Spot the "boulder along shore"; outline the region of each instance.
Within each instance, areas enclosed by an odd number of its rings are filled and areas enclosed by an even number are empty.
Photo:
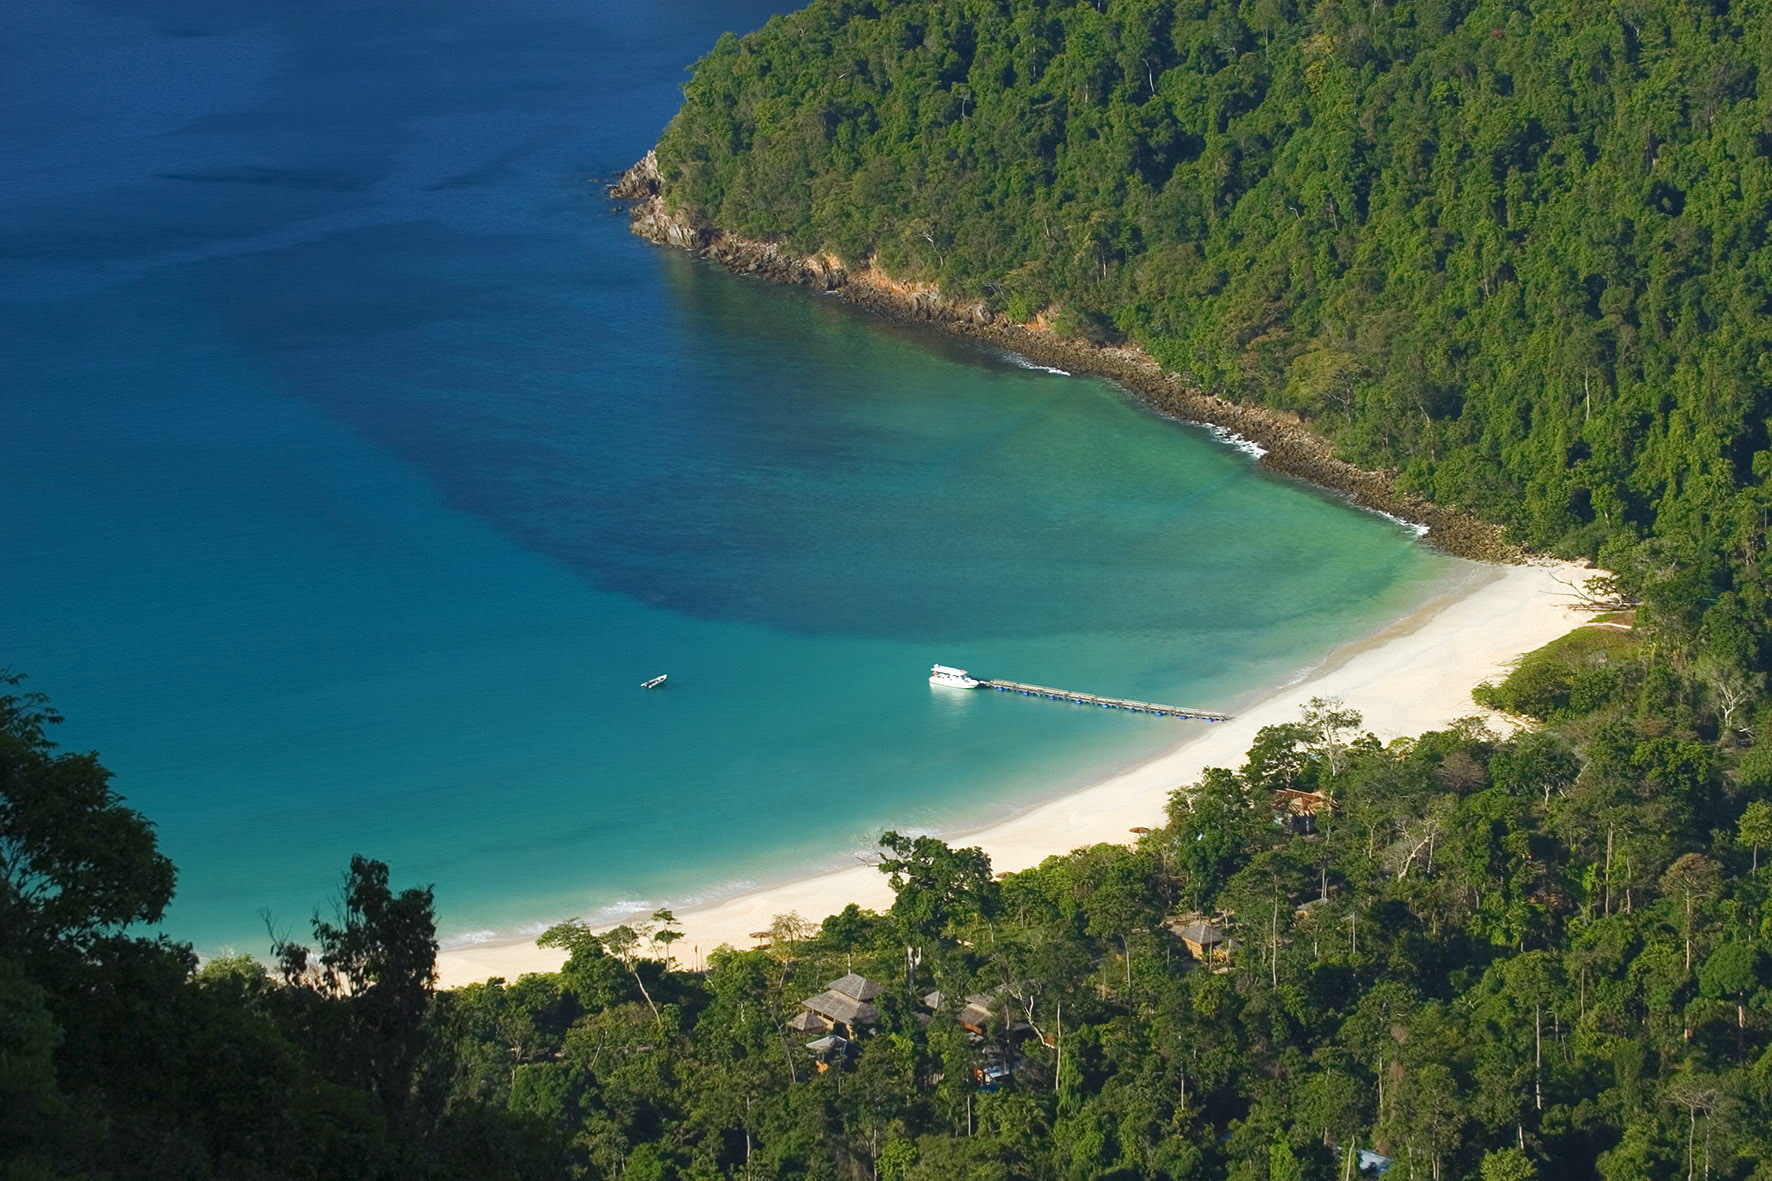
[[[1526,560],[1526,552],[1506,541],[1499,526],[1398,490],[1393,473],[1360,468],[1335,456],[1330,445],[1293,414],[1232,402],[1189,385],[1135,346],[1098,344],[1059,336],[1041,321],[1022,323],[1007,318],[980,301],[944,298],[933,284],[899,282],[871,268],[852,271],[832,254],[798,256],[773,243],[744,238],[711,226],[692,223],[668,208],[655,154],[650,152],[609,187],[610,196],[630,202],[630,230],[651,242],[686,250],[736,273],[822,290],[881,315],[932,326],[1014,352],[1043,365],[1110,379],[1136,394],[1157,412],[1190,423],[1213,426],[1248,440],[1266,451],[1259,461],[1264,468],[1343,494],[1355,504],[1427,527],[1426,541],[1449,554],[1477,560],[1514,563]]]

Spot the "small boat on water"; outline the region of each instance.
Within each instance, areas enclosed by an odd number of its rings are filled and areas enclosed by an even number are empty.
[[[929,680],[932,685],[969,689],[978,687],[981,683],[979,679],[972,677],[966,670],[937,664],[932,667]]]
[[[663,686],[667,679],[667,675],[659,675],[641,683],[641,688],[649,690]]]

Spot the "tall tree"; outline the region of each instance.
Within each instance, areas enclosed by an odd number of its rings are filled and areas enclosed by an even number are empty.
[[[176,873],[171,861],[158,852],[152,825],[110,789],[110,775],[93,754],[57,753],[46,731],[62,720],[42,694],[0,693],[0,955],[26,956],[61,951],[81,955],[133,924],[158,922],[173,893]],[[23,677],[0,673],[0,689],[17,687]]]
[[[909,837],[888,830],[878,840],[884,854],[878,866],[888,877],[896,896],[890,914],[910,934],[927,940],[942,936],[953,923],[985,917],[994,912],[998,892],[988,856],[976,847],[954,849],[932,836]]]
[[[413,1076],[424,1041],[424,1022],[435,980],[436,939],[432,888],[409,888],[396,894],[390,886],[388,865],[355,854],[347,871],[334,922],[314,916],[312,927],[319,950],[317,961],[311,948],[279,937],[273,947],[284,980],[298,996],[306,996],[307,1033],[324,1041],[330,1038],[331,1061],[339,1075],[369,1088],[378,1096],[390,1118],[398,1122],[407,1110]]]

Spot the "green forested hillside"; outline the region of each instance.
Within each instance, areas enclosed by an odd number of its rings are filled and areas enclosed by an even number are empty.
[[[1640,638],[1583,638],[1494,690],[1559,720],[1504,740],[1474,721],[1382,745],[1339,702],[1315,701],[1297,721],[1260,730],[1243,763],[1182,787],[1132,847],[1100,844],[1000,878],[981,852],[887,833],[879,851],[896,899],[884,914],[848,909],[819,923],[779,915],[757,949],[719,950],[691,972],[671,914],[599,934],[574,921],[543,937],[571,953],[563,970],[432,995],[431,891],[392,890],[386,865],[354,859],[335,921],[315,923],[315,952],[282,941],[273,972],[243,957],[194,968],[188,949],[126,930],[159,914],[173,880],[146,823],[109,792],[97,761],[48,747],[41,699],[0,694],[0,1179],[89,1178],[578,1178],[641,1181],[802,1178],[835,1181],[1352,1181],[1362,1150],[1390,1158],[1389,1179],[1500,1181],[1765,1181],[1772,1161],[1772,741],[1736,755],[1637,711]],[[878,987],[836,1044],[802,1010],[852,973]],[[1315,822],[1278,824],[1290,801],[1314,801]]]
[[[938,279],[948,294],[986,297],[1016,319],[1053,304],[1072,333],[1125,336],[1213,391],[1301,413],[1353,462],[1399,471],[1406,487],[1503,522],[1527,545],[1598,558],[1644,596],[1674,642],[1758,666],[1772,407],[1772,101],[1761,73],[1772,61],[1772,8],[1760,3],[1557,0],[1503,3],[1254,0],[819,0],[747,37],[727,37],[696,68],[682,109],[658,147],[667,199],[715,226],[879,264],[898,277]]]
[[[1260,732],[1241,763],[1181,786],[1132,846],[1094,846],[1000,878],[980,852],[888,834],[880,853],[896,897],[888,912],[779,917],[763,948],[720,951],[690,972],[668,911],[636,929],[555,928],[565,970],[435,994],[431,890],[393,888],[387,865],[354,858],[333,920],[313,923],[314,949],[268,936],[269,968],[244,957],[207,963],[151,930],[173,893],[176,872],[94,755],[58,751],[49,703],[0,672],[0,1181],[88,1178],[828,1178],[834,1181],[1081,1181],[1108,1178],[1352,1181],[1362,1148],[1390,1157],[1392,1180],[1772,1181],[1772,705],[1764,691],[1772,303],[1772,112],[1760,73],[1772,60],[1765,6],[1678,7],[1663,0],[1483,8],[1443,4],[1010,0],[819,1],[704,60],[660,149],[669,199],[713,224],[940,282],[1022,319],[1047,308],[1073,333],[1127,336],[1219,392],[1300,412],[1352,457],[1500,520],[1537,546],[1598,555],[1617,572],[1621,611],[1530,656],[1479,699],[1531,723],[1507,738],[1474,721],[1382,745],[1337,701]],[[815,1052],[803,1002],[853,972],[881,986],[851,1048]],[[1230,941],[1200,963],[1184,938],[1209,920]]]

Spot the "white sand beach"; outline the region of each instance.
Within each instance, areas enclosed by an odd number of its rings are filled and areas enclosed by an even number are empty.
[[[1475,567],[1469,589],[1431,601],[1372,637],[1340,648],[1309,674],[1244,708],[1228,723],[1187,723],[1187,736],[1173,751],[1094,786],[1038,806],[977,831],[939,834],[951,844],[982,846],[998,871],[1023,870],[1050,855],[1105,841],[1130,842],[1132,827],[1160,825],[1168,793],[1195,781],[1207,766],[1239,767],[1255,733],[1265,726],[1297,720],[1304,704],[1314,697],[1340,698],[1363,715],[1365,728],[1384,740],[1434,729],[1458,718],[1485,713],[1469,697],[1472,687],[1505,671],[1511,661],[1582,624],[1568,584],[1595,572],[1567,564]],[[777,915],[793,912],[814,923],[852,903],[881,910],[892,898],[885,877],[872,866],[858,865],[739,895],[679,913],[686,936],[674,947],[678,963],[697,967],[721,943],[748,948]],[[438,962],[440,987],[451,988],[497,976],[512,980],[523,973],[557,970],[564,955],[525,939],[482,943],[441,952]]]

